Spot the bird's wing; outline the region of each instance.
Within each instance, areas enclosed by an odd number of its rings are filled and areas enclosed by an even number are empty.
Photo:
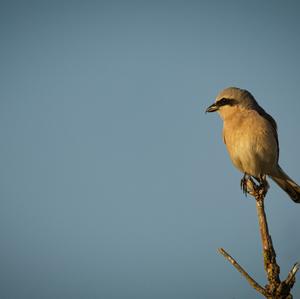
[[[262,107],[258,106],[256,110],[259,114],[261,116],[268,121],[271,125],[273,129],[274,138],[275,138],[277,145],[277,156],[279,159],[279,145],[277,129],[277,124],[273,117],[267,113],[265,111]]]

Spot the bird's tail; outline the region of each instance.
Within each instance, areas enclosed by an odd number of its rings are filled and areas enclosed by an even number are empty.
[[[300,203],[300,186],[295,182],[283,171],[279,165],[278,166],[278,167],[275,175],[270,176],[291,198],[294,202],[299,203]]]

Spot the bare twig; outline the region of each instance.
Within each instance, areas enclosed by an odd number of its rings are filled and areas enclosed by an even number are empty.
[[[219,248],[218,251],[244,276],[251,286],[255,289],[260,293],[266,297],[268,296],[268,292],[251,277],[239,264],[235,259],[226,252],[223,248]]]
[[[298,270],[299,270],[299,265],[300,267],[299,263],[295,263],[294,265],[288,274],[288,275],[285,281],[284,282],[284,283],[292,288],[295,282],[295,276]]]

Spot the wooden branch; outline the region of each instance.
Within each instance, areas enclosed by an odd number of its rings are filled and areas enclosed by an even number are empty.
[[[295,282],[295,276],[297,272],[298,271],[300,266],[299,263],[295,263],[294,265],[288,274],[287,278],[286,279],[283,283],[290,287],[290,289],[292,288]]]
[[[293,299],[292,295],[290,292],[295,282],[295,276],[300,266],[297,262],[293,267],[284,281],[280,281],[280,268],[276,261],[276,254],[269,231],[264,206],[264,201],[268,188],[268,184],[264,178],[259,186],[249,177],[246,181],[242,181],[242,189],[256,198],[256,206],[259,226],[262,244],[264,266],[266,273],[268,283],[264,288],[255,281],[224,249],[220,248],[219,251],[246,279],[252,287],[268,299]]]
[[[256,205],[258,217],[260,231],[262,243],[263,251],[264,266],[269,284],[269,290],[271,294],[277,289],[280,283],[280,279],[279,275],[280,271],[280,268],[276,261],[276,254],[273,246],[271,237],[269,233],[267,221],[265,212],[264,207],[264,198],[260,196],[256,196]]]
[[[250,285],[260,293],[266,297],[269,295],[266,289],[265,289],[254,280],[239,264],[235,259],[226,252],[223,248],[219,248],[218,250],[220,254],[221,254],[238,270],[246,279]]]

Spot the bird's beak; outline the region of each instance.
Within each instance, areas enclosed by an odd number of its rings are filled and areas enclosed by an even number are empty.
[[[218,105],[214,103],[215,104],[210,105],[206,110],[205,112],[207,113],[208,112],[214,112],[218,110],[219,109]]]

